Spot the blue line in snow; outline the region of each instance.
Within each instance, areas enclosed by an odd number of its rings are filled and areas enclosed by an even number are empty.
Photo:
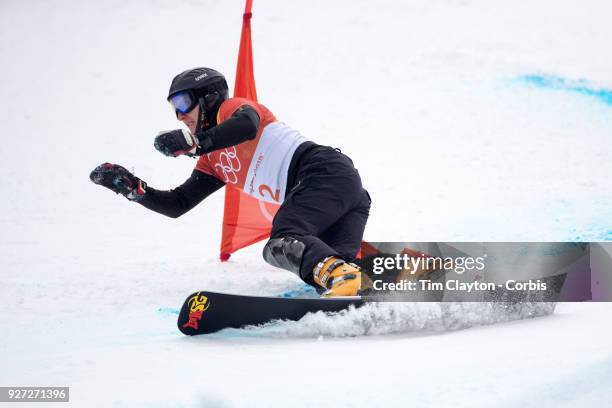
[[[579,235],[574,238],[578,241],[582,241],[584,242],[589,241],[593,242],[600,241],[612,241],[612,230],[608,230],[610,231],[603,231],[599,233],[593,234],[595,235],[584,237]]]
[[[302,297],[311,297],[315,298],[319,296],[315,289],[311,286],[306,284],[302,284],[294,288],[281,293],[279,297],[287,298]]]
[[[598,88],[584,79],[576,80],[572,80],[555,76],[532,74],[528,75],[524,75],[517,78],[519,81],[539,88],[563,91],[575,93],[595,98],[600,101],[608,105],[612,106],[612,89]]]
[[[158,312],[164,315],[178,315],[179,313],[179,309],[168,307],[160,307],[158,310]]]

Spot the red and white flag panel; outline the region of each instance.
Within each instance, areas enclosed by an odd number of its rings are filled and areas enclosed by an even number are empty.
[[[247,194],[239,189],[228,184],[225,191],[225,200],[220,257],[222,261],[228,260],[231,254],[240,249],[267,238],[270,234],[272,220],[280,205],[266,203]],[[251,32],[252,0],[246,0],[237,65],[234,92],[234,97],[241,97],[257,101],[257,97],[253,65]]]

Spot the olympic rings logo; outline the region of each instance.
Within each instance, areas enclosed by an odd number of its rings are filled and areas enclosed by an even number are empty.
[[[238,158],[237,152],[235,146],[230,148],[225,148],[225,151],[219,154],[219,162],[215,163],[215,169],[216,169],[223,174],[226,183],[237,184],[238,178],[237,172],[239,172],[241,168],[241,164]],[[211,154],[209,152],[209,160]]]

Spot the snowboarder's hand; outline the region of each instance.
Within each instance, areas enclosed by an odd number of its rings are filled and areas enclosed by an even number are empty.
[[[160,132],[155,139],[154,144],[155,147],[158,151],[167,156],[174,157],[181,155],[187,155],[193,157],[198,156],[199,149],[198,148],[198,142],[195,136],[190,133],[188,129],[175,129],[177,130],[164,131]]]
[[[94,169],[90,174],[90,179],[95,183],[108,188],[118,194],[121,194],[131,201],[138,201],[143,198],[146,191],[146,183],[141,180],[132,174],[126,169],[119,165],[108,163],[103,163]]]

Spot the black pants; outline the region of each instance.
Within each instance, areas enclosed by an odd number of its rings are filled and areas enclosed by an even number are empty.
[[[313,284],[312,271],[317,262],[328,256],[337,256],[347,261],[352,261],[358,253],[369,213],[371,200],[368,193],[362,186],[361,179],[351,160],[337,149],[325,148],[317,151],[303,163],[298,173],[296,184],[288,194],[273,220],[271,239],[292,236],[305,244],[300,271],[300,277],[309,284]]]

